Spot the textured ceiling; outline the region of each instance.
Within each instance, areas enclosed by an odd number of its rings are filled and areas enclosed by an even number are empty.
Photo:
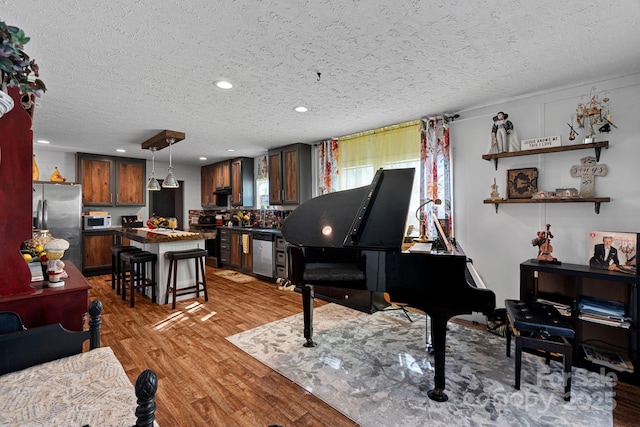
[[[1,20],[24,29],[31,40],[24,48],[38,63],[48,91],[38,100],[34,120],[34,138],[52,141],[47,149],[112,154],[117,147],[127,149],[126,157],[149,157],[139,144],[164,129],[186,132],[186,139],[175,146],[172,157],[175,163],[201,164],[197,156],[209,157],[207,163],[232,156],[257,156],[269,148],[296,142],[313,142],[440,113],[451,113],[562,87],[572,86],[635,73],[640,70],[640,0],[544,0],[532,1],[456,0],[423,1],[415,0],[218,0],[118,0],[100,1],[72,0],[0,0]],[[226,78],[235,85],[231,91],[218,90],[212,82]],[[295,113],[294,108],[300,104],[309,108],[308,113]],[[155,159],[168,160],[168,150],[161,150]]]

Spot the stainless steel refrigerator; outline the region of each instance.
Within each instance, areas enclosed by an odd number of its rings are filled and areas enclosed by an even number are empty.
[[[69,249],[65,251],[63,259],[71,261],[78,269],[82,271],[82,226],[81,222],[82,204],[81,184],[53,183],[45,183],[33,182],[33,201],[32,205],[34,229],[48,229],[53,237],[67,240],[69,244]]]

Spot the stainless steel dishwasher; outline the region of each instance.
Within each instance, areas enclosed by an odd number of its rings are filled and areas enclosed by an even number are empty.
[[[253,231],[253,273],[270,278],[274,278],[274,233],[262,232]]]

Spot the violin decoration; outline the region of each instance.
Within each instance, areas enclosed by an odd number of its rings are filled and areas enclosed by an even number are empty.
[[[546,224],[546,231],[538,231],[536,238],[532,240],[532,246],[538,246],[539,248],[537,259],[540,262],[546,263],[561,264],[556,258],[551,255],[553,250],[553,248],[550,242],[552,238],[554,238],[553,234],[550,231],[550,224]]]

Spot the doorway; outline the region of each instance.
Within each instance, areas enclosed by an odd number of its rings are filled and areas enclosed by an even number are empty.
[[[162,188],[161,191],[155,191],[149,192],[149,206],[150,208],[149,217],[154,216],[160,216],[165,218],[174,217],[178,220],[178,228],[184,228],[185,226],[183,213],[184,211],[183,192],[184,182],[179,180],[179,188],[173,189]],[[158,180],[160,184],[162,184],[162,180]]]

